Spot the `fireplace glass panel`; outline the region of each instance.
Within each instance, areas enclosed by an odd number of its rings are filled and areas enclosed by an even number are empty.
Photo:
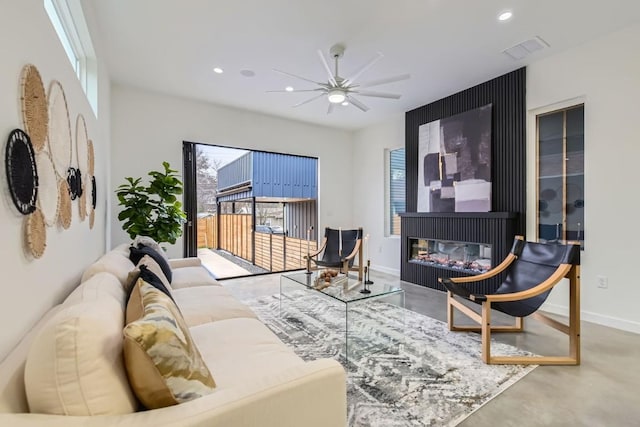
[[[409,238],[409,249],[410,257],[409,262],[441,268],[475,274],[486,272],[492,268],[492,246],[488,244],[431,239]]]

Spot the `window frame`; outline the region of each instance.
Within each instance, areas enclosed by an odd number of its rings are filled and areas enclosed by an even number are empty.
[[[391,238],[401,238],[400,230],[397,234],[392,233],[392,222],[393,220],[391,212],[391,181],[392,183],[391,174],[391,158],[392,152],[400,150],[405,150],[405,162],[404,166],[405,180],[404,194],[405,200],[405,212],[406,210],[406,148],[404,145],[384,149],[384,171],[385,175],[384,182],[385,187],[384,192],[384,236]]]
[[[98,117],[98,82],[97,59],[80,0],[43,0],[43,6],[58,37],[75,74],[78,79],[96,118]]]

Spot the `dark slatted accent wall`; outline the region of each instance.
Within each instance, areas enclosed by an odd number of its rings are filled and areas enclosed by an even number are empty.
[[[401,279],[433,288],[443,290],[437,281],[437,277],[454,277],[463,274],[456,272],[408,262],[409,251],[408,238],[427,238],[492,244],[493,265],[497,265],[510,250],[514,235],[519,234],[525,235],[526,225],[526,69],[522,68],[512,72],[406,113],[405,120],[406,180],[407,213],[402,215],[402,248]],[[492,213],[470,213],[430,214],[416,213],[417,203],[418,132],[421,125],[492,103]],[[485,283],[472,291],[479,293],[492,292],[502,279],[501,275],[497,280]]]
[[[520,213],[517,228],[518,233],[525,234],[526,188],[526,98],[526,69],[522,68],[512,72],[406,113],[405,125],[407,182],[407,212],[416,212],[417,203],[418,129],[420,125],[451,116],[491,103],[492,107],[492,211],[499,212],[516,212]]]

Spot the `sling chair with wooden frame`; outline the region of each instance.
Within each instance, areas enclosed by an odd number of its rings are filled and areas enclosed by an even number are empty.
[[[473,331],[482,333],[482,360],[488,364],[580,365],[580,243],[554,244],[526,242],[522,236],[516,236],[511,252],[507,256],[496,268],[477,276],[438,279],[448,290],[447,309],[449,329],[453,331]],[[491,356],[491,332],[523,332],[523,318],[529,315],[569,336],[569,356]],[[565,278],[569,279],[569,325],[565,324],[538,312],[553,287]],[[476,282],[496,276],[504,271],[508,271],[506,278],[493,294],[472,294],[464,284]],[[515,317],[515,325],[491,325],[491,308]],[[481,326],[456,326],[454,322],[454,309],[458,310]],[[462,303],[465,299],[482,305],[479,313]]]
[[[307,271],[316,270],[320,267],[329,268],[338,268],[341,272],[346,274],[350,271],[358,271],[358,280],[362,281],[364,268],[362,248],[362,243],[363,229],[343,230],[327,228],[321,245],[317,251],[306,256],[307,262]],[[354,266],[355,256],[358,255],[358,264]],[[319,254],[324,251],[321,259],[317,258]],[[340,245],[340,235],[342,239],[342,245]],[[311,262],[316,265],[312,267]]]

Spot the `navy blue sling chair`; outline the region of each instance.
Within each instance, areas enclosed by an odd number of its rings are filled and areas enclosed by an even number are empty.
[[[488,364],[530,364],[553,365],[580,365],[580,246],[578,242],[569,242],[565,244],[549,244],[524,241],[523,236],[516,236],[511,251],[500,264],[488,272],[474,276],[438,279],[448,291],[447,308],[449,330],[455,331],[473,331],[482,333],[482,360]],[[491,332],[522,332],[524,328],[523,317],[531,316],[569,336],[569,356],[491,356]],[[563,282],[564,278],[568,279],[569,293],[569,323],[565,324],[542,313],[538,310],[555,286]],[[493,277],[506,271],[506,279],[492,294],[473,294],[466,285]],[[515,318],[515,325],[491,325],[491,308]],[[460,311],[480,326],[468,326],[454,325],[454,310]],[[480,314],[462,301],[470,301],[481,305]]]
[[[363,280],[363,267],[364,267],[362,250],[362,244],[363,232],[361,228],[350,230],[344,230],[334,229],[327,227],[320,248],[315,252],[307,255],[307,271],[316,270],[319,268],[333,268],[337,269],[342,273],[348,274],[349,271],[358,271],[358,280]],[[342,237],[342,248],[340,251],[340,234]],[[356,254],[359,262],[355,265]],[[318,258],[320,253],[322,253],[322,258]]]

